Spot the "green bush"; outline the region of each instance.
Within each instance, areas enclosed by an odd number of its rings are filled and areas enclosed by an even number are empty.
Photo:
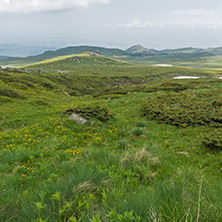
[[[99,99],[105,99],[110,100],[115,99],[119,99],[123,96],[120,94],[110,94],[108,95],[104,95],[99,97]]]
[[[222,129],[216,129],[208,133],[202,135],[202,136],[201,140],[204,147],[211,149],[218,149],[222,150]]]
[[[34,99],[29,103],[35,105],[39,105],[48,106],[49,104],[49,103],[46,99],[42,98],[36,99],[38,98]]]
[[[181,83],[175,82],[171,81],[173,82],[165,82],[161,84],[152,86],[142,85],[133,85],[121,86],[109,88],[107,88],[101,91],[94,93],[94,97],[102,96],[107,95],[113,94],[117,94],[121,95],[134,92],[139,92],[150,93],[160,91],[171,91],[178,92],[183,91],[188,89],[192,89],[207,88],[207,86],[199,83],[197,82]]]
[[[13,98],[25,98],[25,96],[20,94],[20,93],[13,89],[8,88],[4,87],[0,87],[0,96],[3,96]]]
[[[221,92],[217,91],[219,90],[208,93],[205,92],[201,93],[177,93],[165,94],[149,100],[143,105],[143,111],[144,115],[151,119],[156,119],[161,121],[162,123],[166,123],[179,126],[184,126],[182,127],[193,125],[208,125],[212,126],[221,127],[222,125],[222,111],[221,106],[214,104],[220,104],[222,101]],[[216,103],[215,101],[215,97],[219,97],[218,98]]]
[[[108,110],[107,107],[105,107],[98,105],[91,105],[93,106],[89,106],[77,107],[71,108],[67,110],[66,109],[66,113],[70,113],[68,114],[74,113],[78,114],[82,117],[88,119],[92,118],[96,118],[101,121],[105,121],[109,119],[110,119],[110,115]]]
[[[2,104],[8,102],[12,102],[12,99],[8,97],[2,96],[0,96],[0,104]]]

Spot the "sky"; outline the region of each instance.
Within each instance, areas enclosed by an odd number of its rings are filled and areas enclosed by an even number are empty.
[[[137,43],[147,48],[164,49],[168,48],[197,47],[205,48],[212,47],[222,47],[222,0],[119,0],[0,0],[0,44],[11,43],[16,43],[26,45],[43,45],[53,47],[61,47],[81,45],[90,45],[126,49]]]

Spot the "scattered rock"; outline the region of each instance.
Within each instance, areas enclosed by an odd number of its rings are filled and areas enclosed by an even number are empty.
[[[81,117],[78,115],[74,113],[72,113],[69,117],[69,119],[74,121],[79,124],[84,124],[88,121],[86,119]]]
[[[186,152],[178,151],[177,153],[185,155],[188,155],[190,153]]]
[[[101,55],[100,51],[96,50],[96,51],[87,50],[83,53],[86,54],[87,54],[91,56],[97,56]]]
[[[69,59],[69,61],[79,62],[83,60],[82,58],[78,56],[74,56],[73,58]]]
[[[59,74],[68,74],[70,72],[66,70],[57,70],[55,71]]]

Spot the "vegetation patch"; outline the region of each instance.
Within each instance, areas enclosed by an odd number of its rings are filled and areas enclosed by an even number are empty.
[[[129,148],[129,143],[127,139],[121,139],[115,142],[115,147],[118,149],[125,149]]]
[[[38,105],[47,106],[49,105],[49,101],[47,99],[43,98],[34,98],[34,99],[30,101],[30,104],[34,105]]]
[[[139,178],[140,181],[146,181],[152,179],[156,176],[157,172],[153,172],[156,167],[160,162],[158,157],[154,157],[151,153],[144,148],[136,151],[127,151],[123,157],[120,161],[121,162],[121,166],[126,170],[130,170],[135,173]]]
[[[222,150],[222,129],[214,129],[216,130],[211,130],[210,132],[203,134],[201,140],[204,147],[211,149],[215,149]]]
[[[3,87],[0,86],[0,96],[2,96],[12,98],[20,98],[22,99],[27,98],[25,96],[21,94],[17,91],[13,89],[9,88]]]
[[[179,126],[202,125],[206,125],[220,127],[222,126],[222,110],[220,105],[216,105],[221,103],[222,100],[221,93],[222,92],[216,91],[213,92],[193,93],[174,93],[161,95],[147,101],[143,106],[143,111],[144,115],[151,119],[155,119],[159,120],[163,123],[166,123]],[[217,100],[213,100],[216,98],[213,98],[217,96]]]
[[[133,85],[114,87],[105,89],[102,91],[101,91],[94,93],[94,97],[97,97],[103,95],[115,94],[119,95],[124,94],[135,92],[154,93],[152,92],[163,91],[171,91],[178,92],[190,89],[197,89],[204,88],[208,88],[208,86],[201,84],[197,82],[193,82],[181,83],[170,81],[168,81],[161,84],[151,86],[145,85]]]
[[[2,104],[8,102],[12,102],[12,99],[8,97],[4,96],[0,96],[0,104]]]
[[[66,113],[70,114],[73,113],[79,114],[82,117],[88,119],[95,118],[101,121],[105,121],[109,119],[110,119],[111,115],[109,113],[108,108],[103,106],[97,105],[91,105],[93,106],[89,106],[77,107],[71,108],[66,110]]]
[[[135,127],[131,129],[130,132],[133,136],[138,136],[145,135],[145,131],[143,127]]]
[[[98,98],[101,99],[110,100],[115,99],[119,99],[124,95],[120,94],[110,94],[108,95],[103,95]]]

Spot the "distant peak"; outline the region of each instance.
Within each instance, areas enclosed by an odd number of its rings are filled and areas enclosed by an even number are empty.
[[[138,44],[132,46],[128,49],[137,48],[141,48],[145,49],[142,45]]]

